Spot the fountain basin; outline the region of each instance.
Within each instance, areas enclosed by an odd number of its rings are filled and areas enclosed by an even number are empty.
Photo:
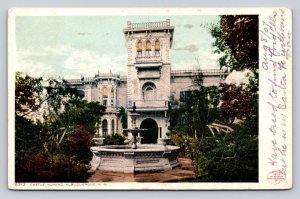
[[[140,144],[137,149],[131,149],[131,146],[127,145],[115,145],[101,146],[91,147],[91,151],[93,152],[93,158],[91,162],[91,169],[94,170],[110,171],[127,173],[146,172],[161,171],[170,170],[180,165],[177,159],[180,147],[168,145],[165,148],[163,145],[151,144]]]

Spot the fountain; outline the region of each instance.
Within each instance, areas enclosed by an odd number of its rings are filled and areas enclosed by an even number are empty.
[[[153,144],[137,144],[137,137],[140,132],[147,131],[147,129],[141,129],[136,126],[136,119],[140,114],[136,113],[136,107],[134,102],[133,108],[133,112],[129,115],[132,120],[132,128],[123,130],[132,133],[132,146],[128,145],[111,145],[90,147],[93,154],[93,158],[90,163],[91,165],[91,169],[94,170],[110,171],[128,173],[144,172],[161,171],[170,170],[180,165],[177,159],[178,154],[180,147],[168,145],[166,141],[167,139],[163,141],[163,145]]]
[[[137,139],[138,133],[143,131],[147,131],[147,129],[141,129],[136,126],[136,118],[141,114],[136,113],[136,110],[135,101],[133,107],[133,112],[129,115],[132,119],[133,128],[131,129],[124,129],[124,131],[130,132],[132,134],[133,138],[132,150],[133,149],[137,149]]]

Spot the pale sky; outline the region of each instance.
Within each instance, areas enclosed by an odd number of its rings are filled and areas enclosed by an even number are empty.
[[[92,17],[88,16],[54,16],[50,17],[46,16],[18,16],[16,20],[17,65],[17,70],[25,72],[30,75],[48,77],[79,78],[81,74],[85,76],[94,76],[98,71],[103,73],[111,71],[118,74],[126,75],[127,67],[127,51],[125,38],[123,34],[123,30],[127,25],[127,21],[138,22],[165,21],[168,17],[171,21],[171,25],[175,26],[173,45],[171,51],[171,63],[172,69],[193,69],[198,65],[196,59],[198,59],[202,69],[215,68],[219,68],[217,60],[220,56],[212,53],[212,43],[214,40],[206,27],[207,24],[216,24],[219,20],[219,16],[96,16]]]

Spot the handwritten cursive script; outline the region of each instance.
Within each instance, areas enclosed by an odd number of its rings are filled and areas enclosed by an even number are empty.
[[[274,184],[278,184],[282,182],[286,179],[287,165],[288,163],[286,159],[288,150],[290,150],[286,143],[288,130],[287,129],[287,109],[289,105],[289,101],[287,93],[287,90],[289,86],[287,82],[287,73],[288,67],[287,62],[291,55],[291,33],[287,31],[286,24],[286,15],[285,10],[281,9],[274,10],[267,20],[262,21],[262,27],[260,31],[260,37],[263,53],[261,60],[261,67],[268,73],[267,83],[269,90],[267,96],[266,106],[268,109],[268,113],[270,113],[270,117],[266,118],[268,125],[267,133],[270,133],[270,142],[271,147],[270,154],[268,154],[268,163],[271,168],[267,178],[270,183]]]

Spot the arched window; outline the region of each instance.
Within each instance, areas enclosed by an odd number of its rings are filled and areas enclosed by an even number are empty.
[[[136,47],[137,49],[137,57],[142,57],[142,42],[140,39],[137,43]]]
[[[140,39],[137,43],[137,52],[142,52],[142,41]]]
[[[113,119],[111,122],[111,131],[113,135],[115,132],[115,123]]]
[[[158,39],[155,41],[155,51],[160,51],[160,43]]]
[[[114,88],[111,88],[111,106],[114,106]]]
[[[151,44],[150,40],[147,40],[146,43],[146,51],[151,51]]]
[[[108,123],[106,119],[105,118],[102,122],[102,136],[105,137],[107,136],[108,130]]]
[[[151,82],[148,82],[144,84],[142,89],[143,93],[143,99],[146,100],[155,100],[156,98],[156,88],[155,84]]]
[[[155,42],[155,56],[160,56],[160,41],[157,39]]]
[[[111,88],[111,97],[113,100],[114,96],[114,88]]]
[[[102,94],[103,98],[107,98],[108,96],[108,88],[107,87],[103,87]]]

